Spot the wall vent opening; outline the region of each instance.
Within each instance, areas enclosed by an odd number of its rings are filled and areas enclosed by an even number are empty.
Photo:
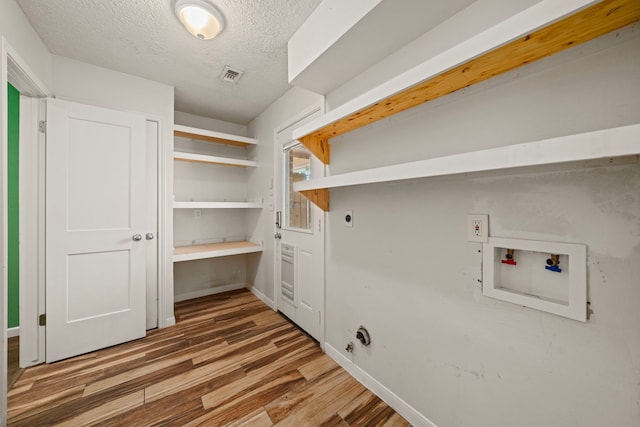
[[[229,66],[225,66],[220,77],[223,82],[230,84],[236,84],[243,74],[243,71],[238,70],[233,68]]]

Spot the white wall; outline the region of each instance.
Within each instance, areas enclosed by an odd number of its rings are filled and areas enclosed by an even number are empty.
[[[545,168],[368,185],[332,190],[327,226],[326,303],[327,343],[439,426],[640,426],[640,311],[637,306],[640,296],[640,167],[637,157],[627,164],[577,169]],[[635,26],[550,58],[332,140],[331,174],[388,164],[640,122],[640,27]],[[480,270],[480,244],[466,242],[465,214],[489,213],[491,235],[496,236],[587,244],[588,248],[588,290],[595,316],[583,323],[484,297],[477,281]],[[366,349],[358,344],[352,356],[343,350],[361,323],[370,329],[372,344]],[[353,209],[354,228],[344,228],[342,218],[345,209]],[[349,95],[335,93],[335,100]]]
[[[15,0],[4,0],[0,2],[0,36],[5,38],[20,57],[26,64],[34,75],[41,83],[48,87],[50,86],[51,66],[51,55],[42,41],[27,19]]]
[[[457,14],[390,55],[361,74],[326,95],[327,110],[333,109],[363,93],[370,88],[377,86],[405,71],[418,65],[428,58],[436,55],[454,46],[472,36],[518,13],[539,2],[539,0],[477,0]]]
[[[173,307],[173,266],[171,261],[173,252],[172,233],[172,210],[171,203],[173,196],[173,150],[174,98],[173,87],[164,84],[95,66],[63,57],[53,55],[52,60],[51,95],[67,100],[120,110],[142,113],[149,119],[161,121],[161,150],[159,154],[162,169],[160,187],[161,198],[158,203],[166,209],[159,225],[160,259],[163,265],[159,277],[160,284],[159,295],[163,303],[159,308],[159,323],[161,327],[170,325],[174,322]]]
[[[249,172],[248,186],[249,190],[248,198],[265,197],[265,204],[273,203],[274,152],[275,132],[278,127],[285,124],[301,112],[317,104],[323,97],[303,89],[293,87],[272,104],[268,108],[249,124],[249,135],[257,138],[259,142],[258,146],[254,148],[255,158],[259,163],[259,167]],[[250,287],[268,303],[273,305],[274,291],[274,260],[275,242],[273,238],[275,217],[274,211],[266,208],[259,212],[250,212],[248,216],[248,229],[253,230],[253,234],[264,238],[264,252],[259,256],[247,257],[247,279]]]

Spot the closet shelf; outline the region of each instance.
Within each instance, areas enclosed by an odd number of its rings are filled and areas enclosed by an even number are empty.
[[[257,167],[258,165],[256,161],[247,160],[223,157],[181,152],[174,152],[174,160],[197,162],[230,166],[247,167]]]
[[[259,202],[212,202],[190,201],[176,201],[173,205],[174,209],[259,209],[263,207],[263,203]]]
[[[222,257],[242,254],[262,252],[263,248],[261,245],[247,241],[236,241],[234,242],[229,242],[177,247],[174,250],[173,262],[178,262],[202,259]]]
[[[254,138],[245,137],[218,132],[202,129],[180,125],[174,125],[174,136],[203,141],[239,146],[244,147],[256,145],[258,141]]]
[[[519,144],[393,165],[341,174],[318,179],[294,183],[294,191],[301,192],[319,206],[325,205],[328,212],[328,199],[327,190],[333,188],[438,176],[526,167],[638,155],[640,154],[640,124],[625,126]],[[314,194],[325,194],[327,200],[317,203],[313,200]]]
[[[579,0],[568,2],[544,0],[414,67],[293,131],[293,138],[297,139],[325,164],[330,164],[330,152],[329,139],[346,133],[501,74],[611,32],[640,20],[640,3],[636,0],[606,0],[595,3],[589,0]]]

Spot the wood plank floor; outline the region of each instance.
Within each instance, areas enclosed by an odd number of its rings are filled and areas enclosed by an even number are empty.
[[[27,368],[8,394],[8,421],[11,426],[185,426],[405,426],[410,424],[349,375],[319,349],[317,344],[279,314],[275,313],[248,291],[240,290],[178,303],[176,307],[177,326],[150,332],[146,338],[52,364]]]

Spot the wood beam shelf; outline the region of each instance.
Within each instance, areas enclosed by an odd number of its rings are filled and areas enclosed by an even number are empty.
[[[306,181],[294,183],[294,190],[302,193],[325,211],[329,210],[329,202],[328,189],[384,182],[458,174],[577,162],[640,155],[640,124],[625,126],[602,130],[483,150],[352,172]],[[315,193],[327,195],[318,203],[314,202]]]
[[[640,0],[576,0],[563,2],[545,0],[470,38],[377,87],[330,111],[323,116],[294,130],[293,135],[326,165],[330,163],[330,139],[470,86],[619,29],[640,20]],[[328,194],[320,202],[328,208],[329,203]],[[294,188],[310,190],[309,183]],[[309,194],[311,201],[317,194]]]

